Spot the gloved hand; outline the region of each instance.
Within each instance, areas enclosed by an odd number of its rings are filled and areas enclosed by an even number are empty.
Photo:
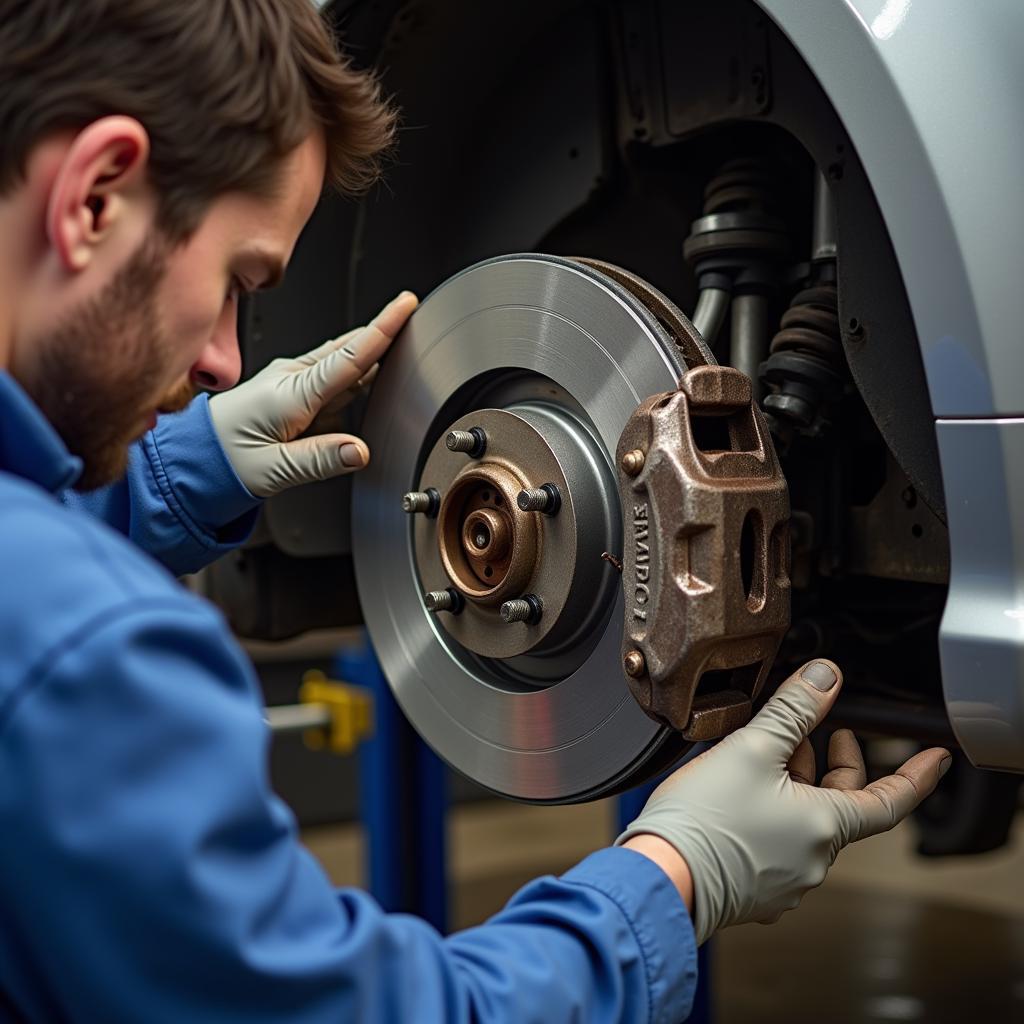
[[[340,408],[373,377],[378,362],[419,302],[414,294],[405,291],[385,307],[369,325],[350,332],[299,357],[277,359],[245,383],[210,399],[210,410],[215,430],[239,479],[254,496],[267,497],[298,484],[321,480],[355,471],[369,463],[369,451],[364,441],[349,434],[328,434],[299,438],[317,414],[329,406],[332,411]]]
[[[752,721],[670,776],[656,789],[641,814],[615,842],[620,846],[632,837],[651,834],[667,841],[682,857],[693,881],[695,934],[700,944],[720,928],[749,921],[772,922],[822,882],[840,850],[850,843],[892,828],[930,794],[952,760],[948,752],[936,747],[911,757],[895,774],[867,785],[863,758],[857,741],[847,729],[834,733],[829,746],[829,771],[819,787],[814,785],[816,759],[806,736],[828,713],[842,685],[836,665],[820,659],[805,666],[785,682]],[[661,864],[671,875],[676,865]]]

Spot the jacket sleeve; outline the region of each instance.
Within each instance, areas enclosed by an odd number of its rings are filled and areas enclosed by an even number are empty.
[[[261,1022],[544,1022],[680,1021],[688,1014],[697,968],[693,933],[685,907],[661,869],[632,850],[600,850],[561,878],[547,877],[529,884],[489,923],[445,938],[413,916],[385,914],[368,895],[354,890],[334,891],[316,862],[298,841],[294,819],[269,788],[266,770],[268,738],[252,676],[214,610],[184,598],[141,600],[105,613],[24,681],[0,714],[0,780],[0,820],[19,824],[0,848],[0,887],[6,919],[0,933],[0,985],[29,1019]]]
[[[90,513],[122,533],[177,575],[195,572],[245,541],[254,527],[261,502],[248,491],[236,475],[214,431],[206,395],[200,395],[183,413],[160,416],[157,426],[131,447],[127,475],[115,485],[86,494],[68,491],[61,497],[65,505]]]

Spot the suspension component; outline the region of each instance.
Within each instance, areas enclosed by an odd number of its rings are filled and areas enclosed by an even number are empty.
[[[836,279],[837,234],[835,212],[830,190],[823,174],[818,172],[815,188],[810,278],[811,284],[796,295],[782,317],[780,328],[770,346],[770,356],[759,368],[760,379],[773,391],[763,399],[763,408],[771,414],[780,433],[795,431],[812,435],[822,432],[827,407],[843,395],[849,375],[839,327]]]
[[[754,379],[767,337],[767,297],[777,288],[779,266],[789,253],[789,240],[784,223],[772,215],[774,181],[765,163],[748,158],[727,162],[705,188],[702,216],[693,223],[683,248],[684,256],[696,274],[700,291],[693,322],[709,345],[713,345],[728,309],[730,293],[733,297],[732,364]]]
[[[778,420],[805,432],[817,432],[820,428],[822,408],[842,395],[845,383],[845,358],[842,348],[838,317],[837,289],[834,283],[824,283],[799,292],[781,319],[781,328],[772,341],[768,360],[760,368],[761,379],[774,391],[763,400],[763,407]]]

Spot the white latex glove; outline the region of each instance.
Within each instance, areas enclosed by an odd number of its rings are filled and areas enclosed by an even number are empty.
[[[253,495],[266,498],[295,485],[336,477],[362,468],[369,462],[369,451],[363,439],[347,434],[326,434],[301,438],[316,415],[329,406],[331,411],[339,409],[374,376],[378,362],[419,302],[411,292],[403,292],[383,309],[370,324],[328,342],[300,357],[277,359],[245,383],[211,398],[210,409],[215,430],[240,480]]]
[[[673,774],[655,790],[641,814],[617,840],[619,846],[632,837],[652,835],[667,841],[681,856],[692,879],[696,938],[702,944],[719,928],[750,921],[770,923],[797,906],[804,894],[821,883],[840,850],[850,843],[892,828],[930,794],[952,761],[948,752],[937,747],[912,756],[896,773],[866,786],[865,764],[857,741],[847,729],[836,732],[829,743],[829,774],[815,787],[815,758],[806,736],[826,715],[841,689],[841,676],[835,664],[820,659],[805,666],[784,683],[751,722]],[[664,863],[641,844],[635,847],[663,865],[672,878],[679,878],[674,865]]]

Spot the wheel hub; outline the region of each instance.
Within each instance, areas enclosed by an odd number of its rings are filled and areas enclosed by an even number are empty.
[[[591,623],[595,610],[609,607],[616,582],[601,557],[620,535],[617,510],[607,497],[615,487],[601,448],[587,430],[567,412],[552,404],[534,402],[471,412],[457,419],[435,444],[420,475],[420,491],[432,488],[442,496],[438,518],[417,517],[413,527],[415,560],[422,586],[430,592],[454,587],[461,597],[458,613],[438,616],[438,626],[466,649],[484,657],[507,659],[532,652],[537,657],[572,644]],[[480,456],[450,450],[445,441],[453,432],[473,430],[488,439]],[[520,508],[523,492],[548,487],[558,510],[549,513]],[[505,603],[530,598],[536,600],[539,610],[524,621],[506,621],[502,614]]]

